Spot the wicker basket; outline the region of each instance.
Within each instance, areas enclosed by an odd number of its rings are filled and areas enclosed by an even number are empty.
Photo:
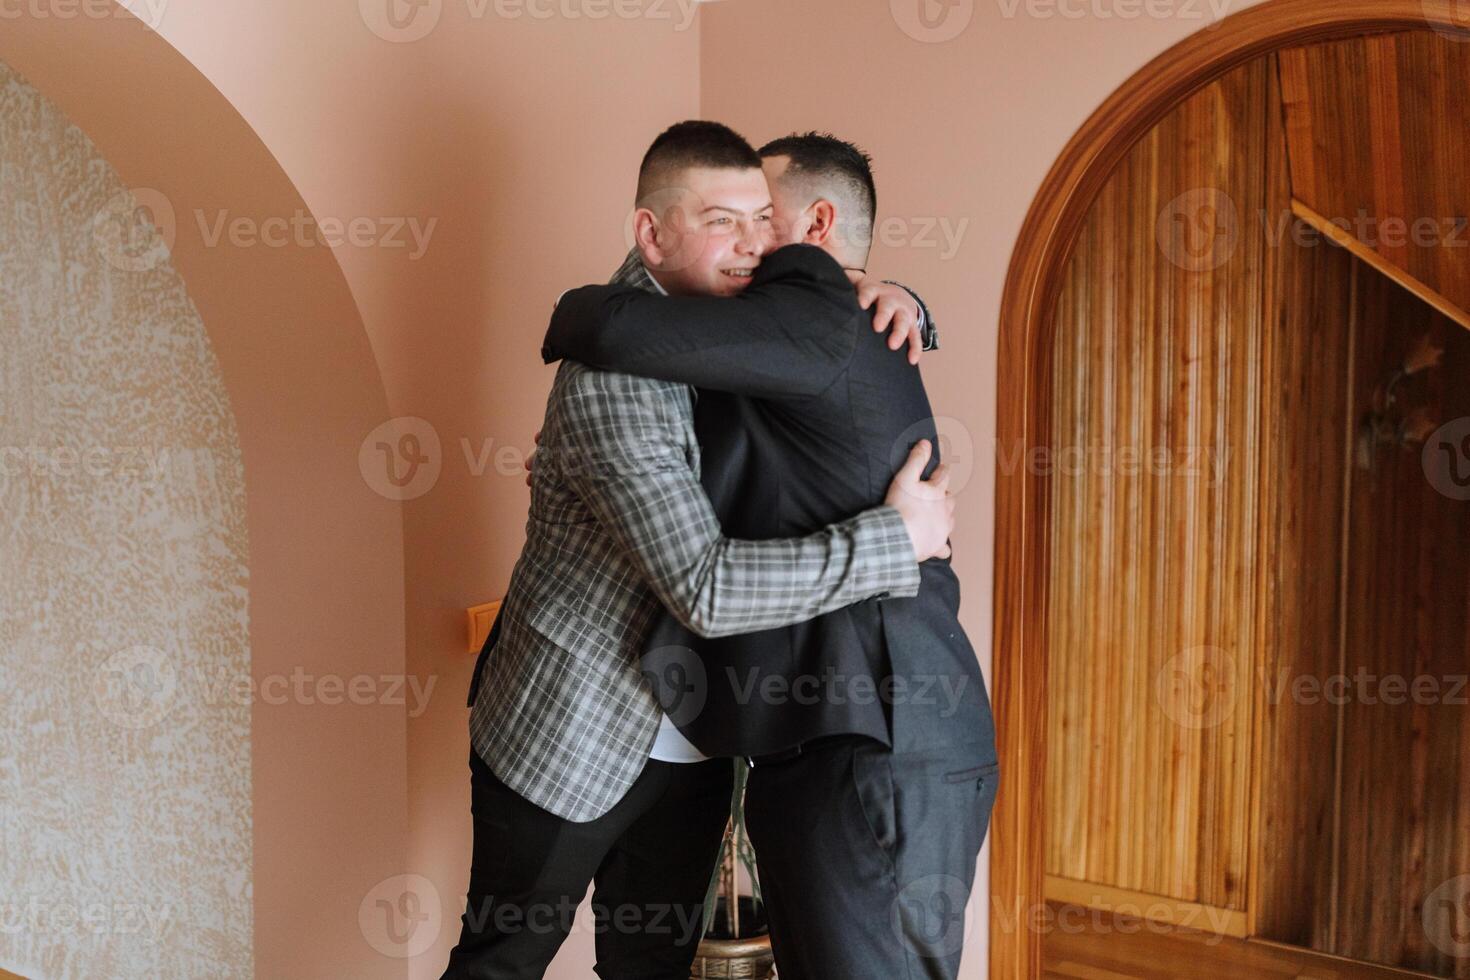
[[[730,940],[705,938],[699,943],[692,969],[691,980],[768,980],[773,974],[774,961],[769,934],[746,939]]]

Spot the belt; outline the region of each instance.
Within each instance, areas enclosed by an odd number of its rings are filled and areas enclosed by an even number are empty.
[[[759,765],[764,766],[789,761],[801,755],[804,747],[799,745],[774,753],[745,757],[749,768],[753,768]]]
[[[771,753],[745,757],[749,768],[753,768],[758,765],[765,766],[790,761],[813,749],[821,747],[830,742],[841,739],[848,739],[856,736],[846,734],[836,734],[817,737],[791,747]]]

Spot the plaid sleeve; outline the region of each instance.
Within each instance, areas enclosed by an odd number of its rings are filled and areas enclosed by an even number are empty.
[[[726,539],[685,453],[691,426],[665,384],[608,372],[584,371],[564,389],[565,429],[559,462],[565,478],[668,609],[691,630],[703,636],[727,635],[791,625],[879,594],[916,595],[921,575],[902,517],[891,506],[878,507],[804,537],[762,541]]]

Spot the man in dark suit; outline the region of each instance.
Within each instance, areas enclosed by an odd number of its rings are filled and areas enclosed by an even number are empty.
[[[571,916],[591,883],[597,960],[594,971],[605,980],[681,980],[688,977],[700,931],[702,905],[728,815],[733,768],[729,759],[707,759],[683,738],[657,702],[639,661],[656,611],[665,609],[696,634],[712,636],[791,625],[870,597],[917,595],[924,558],[948,555],[953,508],[942,466],[921,482],[929,445],[921,441],[881,505],[797,538],[744,541],[723,535],[699,480],[700,452],[694,429],[694,392],[687,385],[604,371],[568,360],[559,367],[548,401],[532,480],[526,539],[499,616],[481,652],[470,691],[472,860],[461,933],[445,978],[540,978],[573,924]],[[769,242],[770,193],[757,153],[742,137],[720,124],[694,121],[673,126],[652,143],[640,168],[634,224],[638,242],[612,280],[637,291],[731,295],[744,289]],[[667,212],[659,203],[666,190],[701,207]],[[903,338],[914,321],[895,315]],[[910,302],[902,289],[893,289],[888,300]]]
[[[976,656],[958,621],[959,589],[948,559],[924,561],[917,596],[870,599],[793,626],[716,639],[698,639],[666,615],[645,644],[653,654],[690,651],[659,700],[690,742],[706,755],[745,755],[752,765],[745,803],[782,980],[954,977],[964,934],[964,911],[999,780],[992,717]],[[564,356],[610,370],[696,386],[695,430],[702,452],[702,481],[726,535],[759,539],[803,534],[877,502],[916,438],[937,441],[933,415],[917,368],[891,353],[852,289],[864,270],[877,204],[868,159],[855,146],[809,133],[777,141],[760,151],[773,195],[778,249],[765,255],[747,288],[730,298],[658,295],[614,286],[583,287],[562,297],[542,351],[548,362]],[[682,703],[691,669],[704,680],[692,712]]]

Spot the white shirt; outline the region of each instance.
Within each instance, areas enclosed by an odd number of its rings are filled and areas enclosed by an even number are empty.
[[[700,752],[669,719],[667,715],[661,713],[660,725],[655,742],[650,752],[650,759],[671,763],[692,763],[704,761],[710,758]],[[650,271],[649,278],[661,295],[669,295]]]

